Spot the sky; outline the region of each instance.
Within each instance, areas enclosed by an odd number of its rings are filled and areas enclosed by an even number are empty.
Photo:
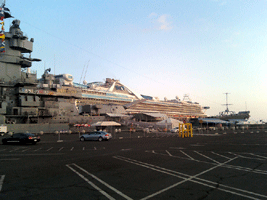
[[[229,93],[228,97],[229,109],[235,112],[249,110],[252,120],[267,120],[267,30],[267,0],[126,0],[56,0],[6,0],[6,4],[14,18],[21,21],[20,27],[26,36],[34,39],[34,50],[31,58],[39,58],[43,61],[33,63],[32,70],[37,70],[37,76],[41,77],[45,69],[50,68],[52,73],[59,74],[70,74],[74,76],[74,82],[82,83],[84,79],[88,82],[103,81],[107,78],[117,79],[135,92],[160,98],[174,99],[177,95],[181,100],[187,93],[192,101],[211,108],[205,114],[214,115],[225,110],[226,97],[225,93]],[[7,32],[13,19],[5,19],[5,28]]]

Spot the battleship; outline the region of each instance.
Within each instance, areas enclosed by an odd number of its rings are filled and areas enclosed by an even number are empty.
[[[193,102],[189,100],[181,100],[177,97],[171,100],[160,100],[151,96],[141,95],[135,92],[123,84],[118,80],[107,78],[105,82],[96,82],[88,83],[84,82],[83,84],[73,82],[74,78],[71,74],[62,74],[56,75],[50,73],[51,69],[46,69],[40,78],[37,78],[37,71],[31,70],[32,62],[41,62],[41,59],[31,57],[33,49],[34,38],[29,38],[25,36],[20,27],[20,20],[14,19],[8,31],[3,33],[2,45],[4,47],[0,54],[0,124],[58,124],[79,123],[80,116],[87,116],[89,121],[84,121],[88,123],[93,120],[89,117],[105,115],[103,113],[118,113],[128,115],[136,113],[158,112],[180,120],[192,118],[206,117],[205,111],[206,107],[202,107],[199,103]],[[0,10],[5,12],[9,11],[3,4]],[[4,15],[3,20],[11,16],[10,11],[8,15]]]
[[[226,95],[226,104],[222,104],[226,106],[226,107],[225,111],[220,112],[219,115],[213,116],[214,118],[218,118],[222,120],[233,122],[239,122],[248,120],[250,116],[250,111],[240,111],[237,113],[233,111],[230,111],[228,106],[233,104],[229,104],[228,101],[228,94],[230,93],[225,93]]]

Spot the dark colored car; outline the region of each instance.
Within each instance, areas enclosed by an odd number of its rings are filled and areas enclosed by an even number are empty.
[[[102,131],[96,131],[92,132],[89,132],[91,133],[81,135],[80,137],[80,141],[91,140],[101,141],[104,140],[108,140],[112,138],[112,135],[109,133]]]
[[[28,143],[35,144],[40,141],[40,137],[30,133],[16,133],[9,137],[5,138],[2,139],[2,143],[4,144],[13,143],[21,143],[25,144]]]

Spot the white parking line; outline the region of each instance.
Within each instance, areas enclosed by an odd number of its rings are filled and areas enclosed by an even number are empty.
[[[232,159],[228,157],[223,155],[218,154],[214,152],[210,152],[212,153],[219,156],[229,159]]]
[[[43,148],[40,148],[35,150],[33,151],[35,152],[42,149]]]
[[[168,148],[175,149],[184,149],[186,148],[180,147],[170,147]]]
[[[166,151],[170,157],[171,156],[173,155],[169,153],[170,152],[166,150]]]
[[[74,172],[83,179],[89,184],[105,196],[109,199],[112,200],[116,200],[100,188],[90,181],[85,177],[74,169],[68,165],[65,165]]]
[[[0,192],[1,192],[4,180],[5,176],[6,175],[2,175],[0,179]]]
[[[74,147],[72,147],[70,151],[73,151]]]
[[[48,149],[45,151],[49,151],[54,148],[52,147]]]
[[[255,158],[249,157],[248,157],[240,155],[230,152],[227,153],[232,154],[239,157],[248,159],[261,160],[267,160],[265,159],[259,158],[253,157]]]
[[[14,149],[8,152],[13,152],[19,150],[21,148],[17,148],[15,149]]]
[[[193,151],[196,153],[210,160],[211,160],[216,163],[220,164],[221,163],[209,157],[202,154],[197,151]]]
[[[239,170],[240,171],[244,171],[254,173],[267,175],[267,171],[259,170],[250,168],[240,167],[242,166],[226,165],[222,165],[224,166],[220,166],[223,167],[233,169]],[[216,164],[212,162],[208,162],[195,159],[185,158],[186,157],[174,156],[174,155],[171,157],[176,158],[183,159],[192,160],[196,162],[210,164],[216,165]],[[152,152],[154,154],[158,155],[167,156],[166,154],[158,153],[153,150],[151,151],[144,151],[147,152]],[[188,156],[187,153],[186,155]]]
[[[261,156],[262,155],[257,155],[252,153],[248,153],[248,154],[262,158],[267,159],[267,157]]]
[[[93,183],[90,181],[85,177],[77,171],[70,166],[71,165],[73,165],[88,175],[89,175],[96,180],[104,185],[118,194],[128,200],[132,200],[133,199],[129,197],[118,190],[105,182],[94,175],[90,173],[84,169],[74,163],[73,164],[65,165],[69,168],[74,172],[77,174],[88,183],[93,187],[99,191],[101,193],[107,197],[108,199],[115,200],[115,199],[108,194]]]
[[[24,150],[21,152],[25,152],[31,149],[32,148],[28,148]]]
[[[181,150],[179,151],[188,157],[192,160],[196,160]]]
[[[60,151],[65,147],[62,147],[58,150]]]
[[[255,196],[267,198],[267,196],[265,195],[260,194],[237,188],[231,187],[226,185],[220,184],[220,187],[217,187],[218,183],[207,180],[200,178],[196,177],[203,174],[228,163],[237,158],[238,157],[235,157],[223,163],[221,163],[213,167],[193,176],[192,176],[182,173],[157,166],[139,161],[124,157],[120,156],[113,156],[113,158],[137,165],[156,171],[173,176],[180,178],[184,180],[177,183],[162,190],[148,196],[141,200],[145,200],[155,196],[172,188],[187,181],[193,182],[202,185],[219,190],[229,193],[255,200],[259,199],[252,196],[247,196],[249,195],[253,195]],[[243,193],[238,193],[238,192],[242,192]],[[195,179],[197,180],[192,180]],[[244,193],[246,194],[241,194]]]

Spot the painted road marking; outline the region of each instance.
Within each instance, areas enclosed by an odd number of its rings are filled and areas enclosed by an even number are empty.
[[[4,180],[5,176],[6,175],[2,175],[0,179],[0,192],[1,192]]]
[[[94,188],[97,190],[109,199],[112,200],[116,200],[100,188],[86,178],[81,174],[71,167],[69,166],[71,165],[65,165],[74,172],[89,184]]]
[[[15,149],[14,149],[8,152],[13,152],[19,150],[21,148],[17,148]]]
[[[96,189],[105,196],[109,199],[114,200],[116,200],[108,194],[93,183],[90,181],[85,177],[77,171],[70,166],[71,165],[72,165],[79,169],[96,180],[104,185],[118,194],[128,200],[132,200],[133,199],[129,197],[118,190],[102,180],[87,171],[74,163],[66,165],[66,166],[78,175],[83,179],[89,184]]]
[[[188,157],[192,160],[196,160],[181,150],[179,151]]]
[[[184,149],[186,148],[180,147],[169,147],[172,149]]]
[[[35,152],[42,149],[43,148],[40,148],[35,150],[33,151]]]
[[[267,171],[254,169],[252,168],[248,168],[240,166],[228,165],[224,164],[226,165],[220,166],[226,168],[235,169],[240,171],[244,171],[254,173],[267,175]],[[175,155],[171,156],[174,158],[178,158],[183,159],[192,160],[196,162],[210,164],[216,165],[215,163],[211,162],[204,161],[195,159],[192,158],[192,159],[187,158],[178,156],[173,156]],[[150,152],[154,154],[165,156],[167,156],[166,154],[158,153],[153,150],[151,151],[146,151],[144,152],[150,153]],[[190,155],[185,154],[188,156]]]
[[[248,153],[248,154],[256,156],[262,158],[267,159],[267,157],[261,156],[262,155],[257,155],[252,153]]]
[[[254,157],[256,158],[248,157],[240,155],[230,152],[227,153],[232,154],[239,157],[248,159],[261,160],[265,160],[267,159],[258,158]]]
[[[155,196],[187,181],[193,182],[202,185],[212,188],[216,189],[229,193],[255,200],[260,198],[261,197],[267,198],[267,196],[260,194],[237,188],[236,188],[221,184],[219,188],[217,187],[218,183],[207,180],[200,178],[197,177],[214,169],[222,166],[229,162],[233,161],[235,159],[239,157],[235,157],[223,163],[221,163],[200,173],[193,176],[164,168],[147,163],[120,156],[113,156],[113,158],[137,165],[156,171],[173,176],[180,178],[184,180],[177,183],[162,190],[148,196],[141,200],[145,200]],[[253,195],[258,197],[256,198],[252,196],[248,196],[249,195]],[[195,179],[197,180],[192,180]],[[241,194],[244,193],[246,194]]]
[[[48,149],[45,151],[49,151],[54,148],[52,147]]]
[[[173,155],[169,153],[170,152],[166,150],[166,151],[170,157],[171,156]]]
[[[218,154],[214,152],[210,152],[212,153],[219,156],[223,157],[227,159],[232,159],[228,157],[223,155]]]
[[[193,151],[196,153],[210,160],[211,160],[216,163],[220,164],[221,163],[211,158],[200,153],[196,151]]]
[[[191,146],[204,146],[206,145],[198,144],[191,144]]]
[[[73,151],[74,147],[72,147],[70,151]]]
[[[130,151],[132,149],[130,148],[128,149],[121,149],[121,151]]]
[[[23,152],[30,150],[32,148],[28,148],[22,151]]]
[[[58,150],[60,151],[65,147],[62,147]]]

